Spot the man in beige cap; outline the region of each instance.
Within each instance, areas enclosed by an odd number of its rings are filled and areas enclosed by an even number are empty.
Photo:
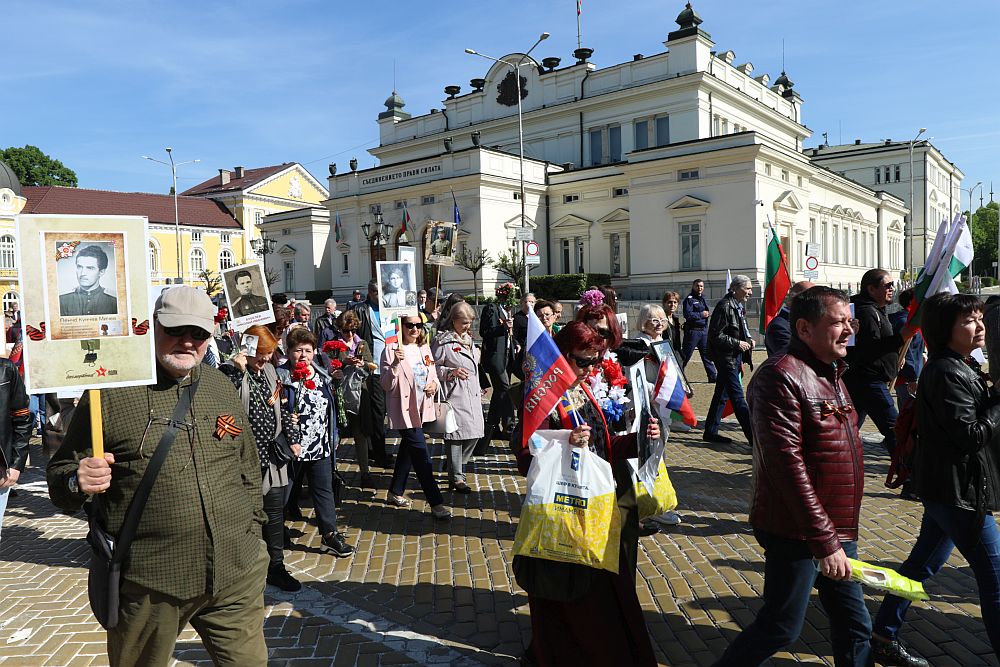
[[[232,384],[222,373],[202,363],[214,325],[215,308],[204,291],[184,285],[165,290],[156,303],[153,316],[157,379],[154,385],[101,390],[105,457],[92,458],[88,398],[84,396],[62,444],[49,463],[47,474],[51,500],[63,510],[77,511],[90,496],[105,528],[112,537],[118,536],[130,501],[169,424],[175,424],[176,434],[143,509],[124,567],[117,625],[107,631],[110,665],[168,665],[179,632],[188,622],[196,629],[216,665],[267,665],[267,652],[263,635],[263,595],[268,557],[260,535],[264,519],[257,449],[247,419]],[[181,421],[173,420],[175,408],[190,393],[190,407]]]

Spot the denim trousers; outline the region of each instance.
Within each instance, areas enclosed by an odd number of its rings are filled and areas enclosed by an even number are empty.
[[[705,422],[705,434],[717,434],[727,398],[732,404],[735,414],[749,444],[753,443],[749,409],[741,382],[739,367],[730,368],[726,367],[719,367],[715,386],[715,390]]]
[[[706,329],[690,329],[684,332],[681,354],[681,363],[685,368],[695,349],[698,349],[707,375],[709,383],[715,383],[717,375],[717,369],[713,362],[707,359],[706,355],[708,344],[708,334]]]
[[[403,495],[411,467],[415,471],[427,501],[432,507],[443,503],[443,496],[434,477],[431,460],[428,451],[425,437],[421,428],[399,429],[401,439],[391,482],[389,488],[389,492],[397,496]]]
[[[890,455],[894,452],[896,441],[894,428],[898,414],[896,407],[886,383],[877,381],[872,382],[862,381],[845,383],[851,396],[858,419],[858,428],[860,429],[868,415],[872,418],[880,433],[884,436],[883,445]]]
[[[818,589],[819,598],[829,618],[834,660],[837,667],[867,667],[870,657],[871,622],[860,583],[850,581],[836,581],[820,575],[806,542],[782,538],[756,530],[755,537],[765,551],[765,578],[763,598],[764,604],[755,621],[734,640],[716,666],[757,666],[766,661],[770,656],[792,644],[800,636],[813,586]],[[849,558],[857,558],[857,544],[853,541],[840,543]]]
[[[956,547],[968,562],[976,578],[979,591],[982,617],[995,654],[1000,657],[1000,532],[992,514],[987,514],[979,527],[974,511],[924,500],[924,514],[917,540],[909,556],[897,572],[920,583],[926,581],[940,570]],[[902,626],[910,601],[888,594],[884,599],[875,619],[874,631],[887,638],[894,639]]]

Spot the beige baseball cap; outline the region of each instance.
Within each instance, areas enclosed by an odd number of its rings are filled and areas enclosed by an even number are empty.
[[[214,333],[217,309],[204,290],[185,285],[180,285],[164,290],[156,301],[154,309],[154,319],[165,327],[196,326],[210,333]]]

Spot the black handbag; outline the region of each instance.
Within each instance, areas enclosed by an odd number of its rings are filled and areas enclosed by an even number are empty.
[[[88,594],[92,611],[97,620],[104,629],[113,629],[118,625],[119,617],[122,568],[137,530],[140,517],[153,485],[178,431],[178,427],[189,410],[198,384],[196,379],[178,399],[168,427],[163,434],[127,509],[117,540],[101,526],[102,503],[100,495],[94,495],[86,506],[88,517],[89,531],[86,539],[91,548],[91,556],[88,579]]]
[[[279,468],[295,461],[295,456],[283,432],[272,442],[270,449],[270,456],[275,466]]]

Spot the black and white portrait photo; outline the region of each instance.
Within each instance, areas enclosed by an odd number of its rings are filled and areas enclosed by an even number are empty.
[[[99,315],[118,315],[116,260],[116,249],[112,243],[104,242],[84,242],[76,245],[72,251],[64,252],[68,256],[59,260],[57,264],[57,283],[59,290],[59,316],[64,317],[77,317]],[[60,246],[65,247],[70,244],[63,242],[56,247],[57,254]]]
[[[380,290],[381,306],[388,308],[398,308],[417,305],[417,297],[411,277],[413,264],[404,262],[385,262],[380,268],[381,285]]]
[[[235,330],[241,331],[255,324],[264,324],[275,321],[269,294],[260,264],[254,263],[233,267],[222,272],[223,284],[230,315]]]

